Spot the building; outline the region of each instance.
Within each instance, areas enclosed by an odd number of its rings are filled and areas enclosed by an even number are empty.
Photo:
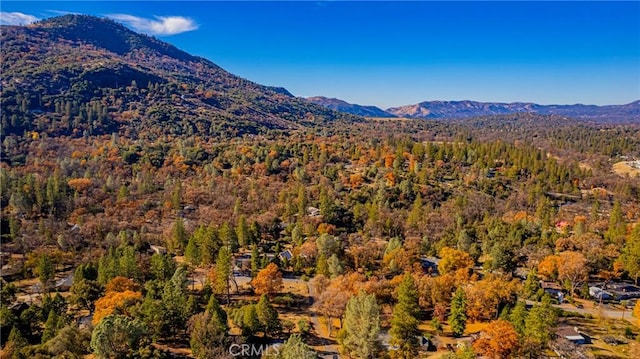
[[[579,345],[588,344],[588,339],[585,335],[581,334],[577,327],[562,326],[564,327],[559,327],[555,334],[559,337],[563,338],[574,344]]]

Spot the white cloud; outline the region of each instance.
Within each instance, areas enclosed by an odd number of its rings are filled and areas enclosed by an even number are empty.
[[[122,22],[134,29],[134,30],[152,35],[173,35],[198,29],[198,25],[190,18],[179,16],[169,16],[165,17],[161,16],[155,16],[155,20],[126,14],[112,14],[106,16],[112,19]]]
[[[0,25],[27,25],[39,20],[38,18],[32,15],[26,14],[19,12],[0,12]]]

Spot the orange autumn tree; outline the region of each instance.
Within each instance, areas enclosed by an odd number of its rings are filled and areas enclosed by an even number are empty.
[[[439,256],[440,254],[441,259],[438,265],[438,269],[441,274],[444,274],[454,272],[460,269],[468,269],[472,268],[474,264],[474,260],[467,252],[448,247],[443,247],[440,251]]]
[[[271,296],[279,292],[282,287],[282,274],[276,264],[271,263],[266,267],[259,271],[256,277],[252,282],[252,286],[254,287],[255,293],[259,295],[266,294]]]
[[[138,302],[142,301],[142,294],[139,290],[139,286],[130,279],[122,277],[115,277],[107,283],[105,287],[106,291],[104,296],[98,299],[95,303],[95,310],[92,321],[95,326],[105,317],[117,311],[126,314],[129,307]]]
[[[482,332],[480,338],[473,343],[473,347],[477,354],[491,358],[499,359],[506,358],[512,358],[517,354],[519,347],[519,340],[518,335],[513,326],[510,322],[503,320],[495,320],[488,324],[486,328]]]

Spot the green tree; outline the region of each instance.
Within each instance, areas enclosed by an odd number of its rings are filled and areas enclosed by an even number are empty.
[[[175,334],[177,328],[185,328],[185,324],[189,314],[187,305],[186,270],[181,266],[176,269],[176,270],[171,279],[165,283],[161,299],[164,311],[163,314],[167,327]]]
[[[174,223],[172,230],[171,240],[169,242],[169,249],[174,253],[178,254],[182,254],[187,244],[187,235],[183,220],[181,217],[177,217]]]
[[[623,216],[621,204],[619,200],[616,200],[611,211],[609,221],[609,226],[604,236],[611,241],[616,241],[619,236],[624,236],[626,233],[626,223]]]
[[[331,255],[327,260],[326,262],[327,264],[327,268],[331,278],[334,278],[344,273],[344,267],[342,263],[336,254]]]
[[[553,337],[553,329],[555,326],[557,314],[551,304],[551,300],[548,295],[545,295],[542,300],[541,305],[534,306],[530,311],[525,321],[524,335],[525,341],[524,348],[527,353],[534,355],[543,351]]]
[[[202,313],[196,314],[189,319],[190,346],[192,350],[192,354],[199,359],[205,359],[217,357],[217,355],[224,344],[227,337],[226,324],[220,322],[220,318],[208,310]]]
[[[525,331],[526,321],[528,314],[526,307],[525,301],[518,301],[518,302],[509,315],[508,319],[512,324],[517,333],[522,337]]]
[[[191,236],[186,247],[185,252],[185,258],[189,263],[193,265],[197,265],[201,263],[200,247],[197,244],[195,236]]]
[[[227,248],[224,246],[220,248],[216,262],[215,268],[216,276],[215,291],[218,293],[226,293],[227,299],[227,304],[231,303],[230,302],[230,281],[233,274],[232,272],[231,259],[231,254]]]
[[[222,224],[219,230],[219,236],[224,246],[226,246],[231,253],[236,253],[239,247],[238,238],[235,230],[231,227],[229,223],[226,222]]]
[[[351,357],[363,359],[376,358],[381,345],[378,338],[380,330],[380,309],[373,294],[367,294],[361,291],[359,294],[351,298],[347,304],[344,319],[344,325],[339,336],[339,342],[344,352]]]
[[[260,328],[260,322],[258,318],[257,310],[256,309],[256,305],[251,304],[244,307],[242,313],[243,313],[242,320],[242,336],[251,336],[255,334]]]
[[[276,333],[280,332],[282,328],[280,320],[278,318],[278,313],[274,307],[271,304],[266,294],[262,294],[256,306],[256,310],[257,316],[264,333],[266,334],[271,333]]]
[[[158,254],[156,253],[151,256],[151,273],[155,279],[162,281],[168,280],[175,272],[176,268],[176,264],[172,257],[168,254]]]
[[[528,273],[522,289],[522,294],[525,299],[532,299],[541,288],[540,282],[537,276],[537,269],[534,268]]]
[[[625,245],[622,250],[622,253],[620,257],[624,270],[628,273],[630,277],[634,279],[637,286],[638,282],[638,278],[640,277],[640,224],[636,224],[633,229],[631,234],[628,237]]]
[[[451,327],[453,333],[455,337],[459,337],[463,335],[466,327],[466,300],[465,293],[463,289],[459,287],[454,294],[452,298],[451,305],[451,309],[449,317],[449,323]]]
[[[251,232],[244,215],[241,215],[238,220],[236,230],[238,242],[240,246],[244,247],[248,245],[254,241],[251,235]]]
[[[419,344],[418,339],[420,332],[418,326],[419,322],[417,318],[419,313],[417,288],[412,276],[408,272],[404,277],[398,289],[398,303],[394,306],[390,332],[391,338],[390,344],[399,348],[394,353],[396,357],[409,359],[417,356]]]
[[[279,349],[278,359],[315,359],[318,357],[316,352],[310,347],[302,341],[301,337],[297,334],[292,334],[289,338]]]
[[[51,339],[55,336],[58,329],[63,324],[60,316],[52,309],[49,312],[47,319],[44,325],[43,333],[41,338],[41,342],[44,343]]]
[[[125,316],[117,315],[109,315],[101,320],[99,324],[93,330],[90,346],[97,358],[105,359],[118,358],[123,358],[142,347],[147,341],[147,335],[148,329],[142,322],[137,319],[132,319]]]
[[[37,270],[38,277],[43,288],[48,293],[48,282],[54,278],[55,270],[53,261],[50,256],[44,253],[39,258],[36,270]]]

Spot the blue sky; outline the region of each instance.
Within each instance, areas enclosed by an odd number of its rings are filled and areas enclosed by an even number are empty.
[[[193,2],[113,1],[43,2],[2,0],[2,23],[23,23],[68,12],[74,12],[112,17],[139,31],[152,34],[188,52],[205,57],[233,73],[265,85],[283,86],[299,97],[319,95],[340,98],[350,102],[387,108],[430,100],[464,100],[511,102],[520,101],[547,104],[622,104],[640,99],[640,2],[350,2],[328,1],[285,2],[231,2],[199,1]]]

